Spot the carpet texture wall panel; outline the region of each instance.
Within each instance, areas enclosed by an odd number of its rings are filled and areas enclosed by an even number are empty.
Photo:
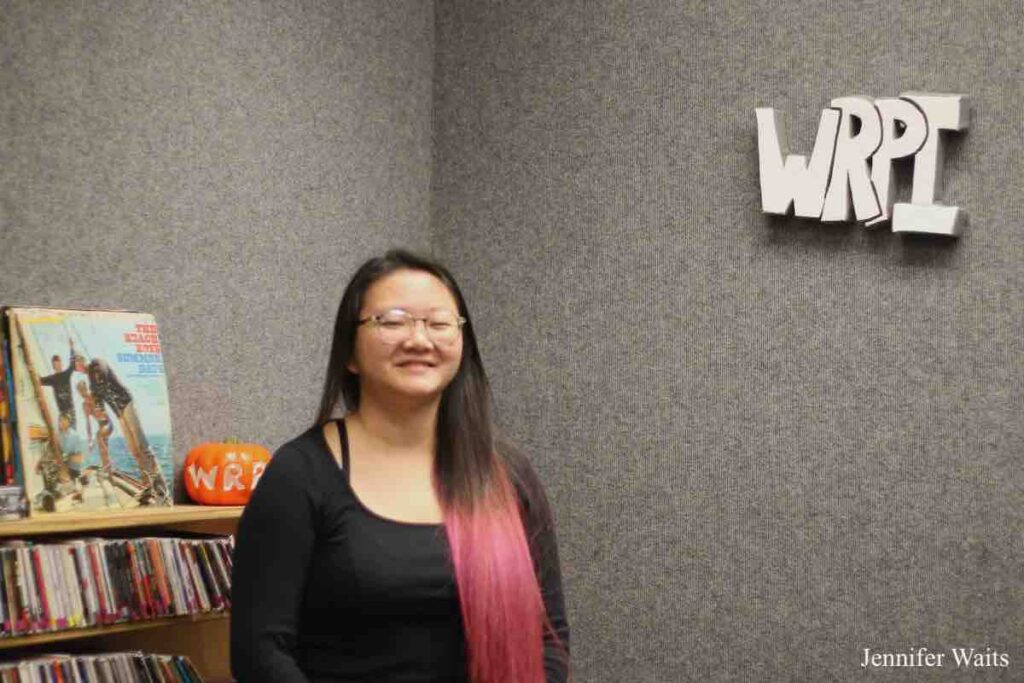
[[[557,511],[578,681],[840,680],[897,675],[903,680],[947,680],[956,675],[948,648],[964,646],[1008,652],[1012,667],[973,674],[982,680],[1016,680],[1022,669],[1024,522],[1022,354],[1021,124],[1024,11],[1019,3],[654,2],[507,3],[442,0],[437,3],[432,222],[434,244],[464,281],[506,429],[532,453]],[[809,154],[821,109],[842,95],[893,96],[908,90],[967,93],[976,109],[970,131],[950,138],[943,198],[969,211],[972,224],[959,240],[901,236],[882,230],[761,214],[754,107],[774,106],[787,118],[795,151]],[[864,649],[904,652],[915,645],[947,653],[944,669],[861,670]],[[903,164],[899,192],[909,195],[909,166]]]
[[[554,2],[499,3],[440,0],[436,2],[4,3],[0,13],[0,301],[26,304],[128,308],[152,311],[162,324],[178,458],[195,442],[232,433],[276,446],[309,422],[321,383],[335,307],[347,277],[361,260],[396,243],[433,251],[450,263],[468,295],[505,429],[532,454],[557,513],[578,681],[851,680],[855,677],[948,680],[953,668],[861,671],[862,649],[990,647],[1009,654],[1011,667],[972,674],[977,680],[1016,680],[1024,660],[1022,409],[1023,164],[1021,154],[1024,9],[1016,2]],[[950,140],[943,197],[971,213],[967,234],[954,242],[761,214],[753,108],[773,105],[787,117],[795,149],[809,151],[820,110],[835,96],[892,95],[908,90],[967,93],[975,105],[971,130]]]
[[[336,308],[345,283],[358,263],[392,245],[429,246],[428,224],[434,8],[421,2],[201,2],[127,3],[4,2],[0,12],[0,294],[3,303],[137,309],[154,313],[161,327],[171,398],[176,458],[199,442],[234,435],[275,447],[308,425],[318,402]]]

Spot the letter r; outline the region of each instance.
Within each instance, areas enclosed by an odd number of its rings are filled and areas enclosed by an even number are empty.
[[[851,198],[857,221],[867,221],[880,215],[881,211],[878,199],[870,177],[868,161],[878,149],[882,142],[882,131],[880,115],[871,98],[862,96],[850,96],[832,99],[831,106],[841,109],[842,115],[837,141],[832,173],[821,216],[821,221],[845,221],[849,219]],[[860,122],[860,130],[854,133],[854,118]]]

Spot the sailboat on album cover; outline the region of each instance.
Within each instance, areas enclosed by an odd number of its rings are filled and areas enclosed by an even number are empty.
[[[14,380],[13,402],[17,417],[18,463],[32,515],[72,511],[85,511],[171,505],[173,472],[169,400],[158,329],[153,315],[136,312],[7,307],[3,321],[8,338],[9,360]]]

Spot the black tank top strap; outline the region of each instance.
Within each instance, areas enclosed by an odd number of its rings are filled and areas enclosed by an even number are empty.
[[[349,445],[346,424],[343,417],[336,420],[336,424],[340,440],[341,456],[341,460],[340,467],[347,473],[349,470]]]
[[[320,428],[323,442],[329,455],[335,462],[340,469],[347,470],[344,445],[345,439],[342,435],[344,428],[344,423],[340,420],[326,423]]]

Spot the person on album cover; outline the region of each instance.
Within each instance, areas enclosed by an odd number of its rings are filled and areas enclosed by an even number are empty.
[[[74,489],[71,495],[72,499],[79,501],[83,501],[82,490],[83,484],[82,473],[85,457],[85,445],[82,438],[75,430],[70,428],[70,424],[67,416],[63,414],[58,418],[59,430],[59,440],[62,453],[62,457]]]
[[[54,373],[40,378],[40,383],[45,386],[49,386],[53,391],[60,416],[66,416],[72,429],[76,429],[76,416],[71,387],[71,375],[75,368],[77,357],[75,353],[73,340],[69,339],[70,347],[70,358],[68,368],[63,369],[63,364],[59,355],[52,355],[51,362]]]
[[[276,451],[243,512],[236,536],[232,584],[231,667],[237,683],[310,683],[334,681],[481,683],[566,683],[569,667],[569,636],[552,515],[539,479],[526,456],[495,436],[488,383],[465,301],[449,271],[439,264],[403,251],[393,251],[364,263],[350,281],[341,300],[319,413],[311,427]],[[348,413],[336,419],[335,410],[342,402]]]
[[[94,444],[98,445],[101,461],[101,472],[108,476],[111,471],[111,466],[108,442],[114,428],[108,413],[102,405],[97,402],[89,392],[85,381],[81,380],[75,385],[82,400],[83,410],[85,417],[88,443],[90,451]],[[97,427],[95,442],[92,431],[92,419],[96,419]]]
[[[89,391],[96,407],[109,406],[117,418],[129,450],[136,462],[142,477],[145,488],[139,495],[139,499],[142,504],[162,504],[168,501],[169,494],[154,453],[149,445],[135,409],[132,395],[106,361],[94,356],[86,366],[84,357],[78,356],[76,370],[86,374],[89,382]]]
[[[67,415],[61,415],[57,420],[57,440],[60,447],[60,460],[65,466],[67,474],[61,472],[59,466],[44,458],[40,458],[36,465],[36,473],[41,474],[50,504],[43,507],[48,510],[54,510],[52,501],[71,494],[72,500],[82,503],[82,466],[85,462],[84,446],[81,436],[72,428]]]

